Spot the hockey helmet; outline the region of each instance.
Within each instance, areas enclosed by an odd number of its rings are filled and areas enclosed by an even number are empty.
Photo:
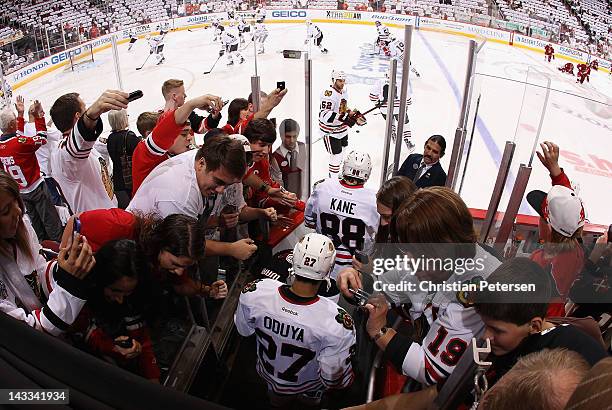
[[[379,25],[380,27],[382,23],[381,22],[377,20],[376,22],[375,20],[375,24],[378,28]]]
[[[371,159],[368,153],[356,151],[351,151],[344,160],[342,172],[342,176],[358,179],[364,182],[368,180],[371,173],[372,167]]]
[[[307,19],[306,22],[306,24],[311,25],[312,23],[313,22],[309,19]]]
[[[336,251],[331,239],[324,235],[316,233],[308,233],[294,246],[292,263],[293,267],[293,275],[318,281],[325,280],[330,286],[330,281],[329,276],[335,263]]]
[[[333,82],[335,82],[337,80],[346,80],[346,75],[344,71],[340,70],[333,70],[331,74],[332,83]]]
[[[222,32],[226,29],[225,28],[223,25],[219,24],[218,23],[217,29]]]

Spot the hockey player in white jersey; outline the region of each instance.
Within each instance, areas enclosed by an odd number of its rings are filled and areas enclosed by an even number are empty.
[[[216,17],[213,17],[211,23],[211,27],[213,31],[213,42],[216,42],[220,40],[222,32],[219,28],[223,27],[218,17],[214,16]]]
[[[310,41],[316,46],[320,49],[321,53],[326,53],[329,51],[324,47],[322,46],[323,34],[319,27],[317,25],[313,24],[311,20],[307,20],[307,37],[305,43],[306,45]]]
[[[342,162],[344,148],[348,146],[348,126],[344,120],[349,116],[351,112],[348,108],[348,93],[345,87],[346,76],[344,72],[333,70],[331,76],[332,84],[323,91],[320,98],[319,128],[323,138],[326,149],[330,156],[329,163],[329,171],[330,177],[338,174],[340,170],[340,166]]]
[[[245,22],[244,18],[241,14],[238,18],[237,25],[240,43],[242,44],[245,43],[245,38],[247,34],[250,34],[250,25]]]
[[[130,41],[129,42],[128,51],[131,51],[132,48],[135,43],[138,39],[138,36],[133,32],[135,31],[131,30],[129,32]]]
[[[219,30],[221,31],[221,39],[222,49],[220,53],[221,56],[224,52],[227,56],[228,61],[227,65],[233,65],[234,61],[238,59],[240,64],[245,61],[243,57],[238,49],[239,42],[237,37],[228,32],[223,26],[219,26]]]
[[[397,59],[399,64],[403,61],[404,57],[404,51],[405,47],[403,42],[397,39],[393,38],[389,44],[386,50],[389,50],[387,55],[393,59]],[[410,70],[418,77],[420,77],[420,73],[413,67],[412,62],[410,62]]]
[[[332,178],[327,179],[317,184],[307,202],[304,217],[306,226],[313,229],[331,239],[336,247],[336,259],[331,278],[335,280],[338,272],[352,264],[352,258],[357,250],[367,254],[371,253],[379,223],[379,215],[377,211],[376,192],[364,187],[371,173],[372,167],[370,156],[365,152],[351,151],[345,159],[342,170],[342,179]]]
[[[256,43],[257,49],[257,54],[264,54],[265,50],[264,44],[268,36],[268,32],[266,27],[264,23],[257,23],[255,28],[254,35],[254,39]]]
[[[369,96],[370,100],[378,104],[382,116],[386,120],[388,109],[388,99],[390,82],[388,77],[388,73],[385,73],[385,78],[378,80],[371,90]],[[399,95],[399,90],[396,84],[393,114],[394,120],[392,124],[392,138],[394,143],[396,142],[397,130],[397,124],[399,117],[400,100]],[[410,153],[413,151],[415,147],[411,140],[411,132],[409,124],[408,112],[406,111],[402,138]],[[406,105],[408,106],[412,104],[412,100],[410,96],[407,98]]]
[[[154,54],[157,62],[156,64],[159,65],[165,61],[165,58],[163,54],[164,44],[165,32],[161,31],[159,35],[151,36],[147,36],[147,40],[149,44],[150,48],[150,54]]]
[[[270,408],[297,408],[301,405],[320,409],[321,394],[330,389],[340,389],[348,387],[353,381],[352,357],[355,351],[356,335],[351,316],[331,300],[316,295],[323,282],[329,284],[329,273],[333,266],[336,253],[332,241],[320,234],[310,233],[303,237],[294,247],[292,262],[293,269],[291,286],[272,279],[260,279],[250,283],[242,291],[234,318],[237,330],[244,337],[256,335],[258,357],[256,367],[258,373],[267,383]]]
[[[391,34],[388,28],[381,23],[380,21],[376,21],[375,24],[377,32],[377,38],[375,44],[375,49],[378,49],[378,53],[384,53],[383,47],[387,47],[391,40]]]
[[[256,10],[256,12],[255,19],[257,23],[263,23],[265,19],[266,15],[266,9],[263,7],[261,7]]]

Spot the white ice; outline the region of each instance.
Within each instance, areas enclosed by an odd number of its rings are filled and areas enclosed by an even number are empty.
[[[540,139],[558,143],[562,150],[561,164],[574,184],[579,187],[591,223],[609,224],[612,198],[612,80],[606,73],[593,72],[590,84],[576,85],[575,77],[561,73],[556,69],[567,61],[559,59],[547,64],[542,54],[488,41],[477,56],[475,97],[481,95],[478,120],[461,195],[471,208],[486,209],[506,140],[516,140],[515,163],[512,168],[512,179],[516,176],[519,163],[529,163],[545,95],[545,88],[525,84],[545,85],[548,77],[552,83]],[[140,72],[136,70],[148,55],[149,47],[140,39],[129,53],[127,43],[118,46],[123,82],[126,91],[142,89],[145,97],[130,104],[129,110],[131,129],[136,131],[135,121],[140,112],[162,108],[161,85],[165,79],[178,78],[185,81],[188,97],[210,92],[228,100],[247,96],[250,91],[250,77],[255,74],[252,43],[243,52],[248,61],[241,65],[227,67],[225,56],[220,60],[211,74],[203,75],[217,58],[220,45],[212,43],[212,30],[170,32],[167,36],[164,52],[167,61],[156,67],[151,60]],[[411,128],[418,153],[429,135],[442,134],[447,140],[447,154],[440,162],[447,169],[458,119],[466,65],[468,38],[432,32],[414,31],[410,58],[422,77],[410,76],[413,104],[409,110]],[[317,126],[319,94],[329,82],[331,69],[343,69],[349,74],[349,107],[364,111],[373,106],[367,97],[372,83],[383,76],[388,66],[387,60],[368,55],[376,34],[373,26],[320,24],[329,53],[325,56],[313,47],[313,137],[312,182],[327,176],[327,157]],[[284,49],[303,49],[306,29],[303,24],[270,24],[265,54],[257,56],[257,66],[263,91],[271,91],[278,81],[285,81],[289,91],[285,100],[271,115],[278,120],[293,118],[304,125],[304,61],[284,59],[280,51]],[[55,98],[66,92],[78,92],[89,105],[104,89],[117,88],[110,49],[95,54],[95,63],[75,72],[60,69],[21,87],[14,93],[24,95],[27,100],[40,99],[48,111]],[[372,157],[374,169],[368,185],[375,190],[380,184],[385,124],[381,116],[371,113],[365,126],[350,130],[349,148],[367,151]],[[551,181],[536,156],[528,189],[548,190]],[[500,209],[504,211],[512,182],[508,184]],[[523,204],[520,212],[534,214],[527,204]],[[393,29],[398,37],[403,34],[399,29]],[[402,161],[407,154],[403,146]],[[225,111],[222,126],[228,117]]]

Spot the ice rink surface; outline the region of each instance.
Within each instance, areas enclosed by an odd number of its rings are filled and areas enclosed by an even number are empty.
[[[515,141],[517,145],[511,175],[500,208],[503,212],[519,163],[529,164],[537,130],[541,125],[540,140],[551,140],[561,146],[561,164],[584,200],[590,223],[609,224],[612,197],[612,77],[602,72],[591,72],[590,83],[577,84],[574,77],[556,70],[567,61],[559,59],[546,64],[543,54],[487,41],[478,54],[475,85],[470,111],[475,112],[476,100],[480,96],[476,121],[470,116],[469,138],[475,125],[467,166],[461,194],[470,208],[486,209],[506,140]],[[253,43],[246,45],[242,52],[247,60],[243,65],[227,66],[225,57],[221,58],[211,74],[203,75],[217,58],[220,46],[212,41],[212,30],[199,30],[170,32],[166,37],[164,52],[167,61],[156,67],[152,57],[141,71],[136,70],[150,53],[147,42],[139,39],[128,53],[128,43],[119,45],[121,72],[126,91],[142,89],[146,97],[129,104],[130,128],[136,132],[136,119],[141,112],[160,109],[163,105],[161,85],[166,79],[177,78],[185,81],[188,97],[206,93],[222,96],[224,100],[247,96],[250,91],[250,77],[255,74]],[[443,167],[447,169],[458,119],[464,83],[469,38],[427,31],[414,31],[410,58],[422,77],[410,76],[410,87],[413,103],[409,108],[410,124],[417,153],[431,134],[442,134],[447,140],[447,155],[441,160]],[[317,127],[319,94],[329,83],[332,69],[344,70],[348,74],[349,108],[365,111],[372,107],[368,94],[373,85],[388,69],[388,60],[372,54],[372,44],[377,36],[374,26],[319,23],[324,35],[323,45],[330,51],[326,56],[313,47],[313,143],[312,181],[327,177],[327,155]],[[280,51],[284,49],[304,49],[305,24],[270,24],[265,54],[257,56],[257,69],[264,92],[272,90],[278,81],[285,81],[288,93],[284,101],[271,113],[278,123],[285,118],[293,118],[304,125],[304,61],[284,59]],[[29,99],[40,98],[48,112],[55,98],[66,92],[78,92],[89,106],[104,89],[117,88],[111,50],[107,49],[95,54],[95,63],[86,64],[74,71],[60,69],[29,83],[14,92]],[[380,183],[385,125],[382,116],[372,112],[365,127],[353,127],[349,134],[349,148],[367,151],[372,157],[374,168],[368,186],[376,190]],[[535,156],[528,189],[548,190],[551,180]],[[535,214],[525,202],[520,213]],[[396,37],[403,37],[403,31],[391,28]],[[544,110],[548,80],[550,87],[547,106]],[[224,109],[221,125],[225,124],[228,115]],[[403,146],[402,160],[408,155]],[[105,135],[110,130],[105,122]]]

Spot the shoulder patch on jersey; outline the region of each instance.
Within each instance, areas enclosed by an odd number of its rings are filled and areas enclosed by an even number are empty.
[[[335,316],[335,320],[339,323],[342,324],[345,329],[349,330],[353,330],[353,320],[351,316],[343,309],[339,307],[338,308],[338,315]]]
[[[314,188],[319,184],[325,181],[327,179],[322,179],[318,181],[317,181],[313,184],[313,188]]]
[[[324,96],[328,97],[332,96],[332,92],[331,90],[327,90],[324,92]]]
[[[249,283],[243,288],[242,293],[244,294],[255,291],[257,288],[257,283],[263,280],[264,279],[257,279]]]
[[[27,138],[25,137],[18,137],[18,140],[17,138],[18,143],[25,143],[27,142]]]
[[[456,295],[457,300],[464,308],[468,308],[473,307],[474,303],[474,295],[467,291],[463,290],[457,292]],[[477,276],[473,278],[467,283],[477,285],[484,280],[481,276]]]

